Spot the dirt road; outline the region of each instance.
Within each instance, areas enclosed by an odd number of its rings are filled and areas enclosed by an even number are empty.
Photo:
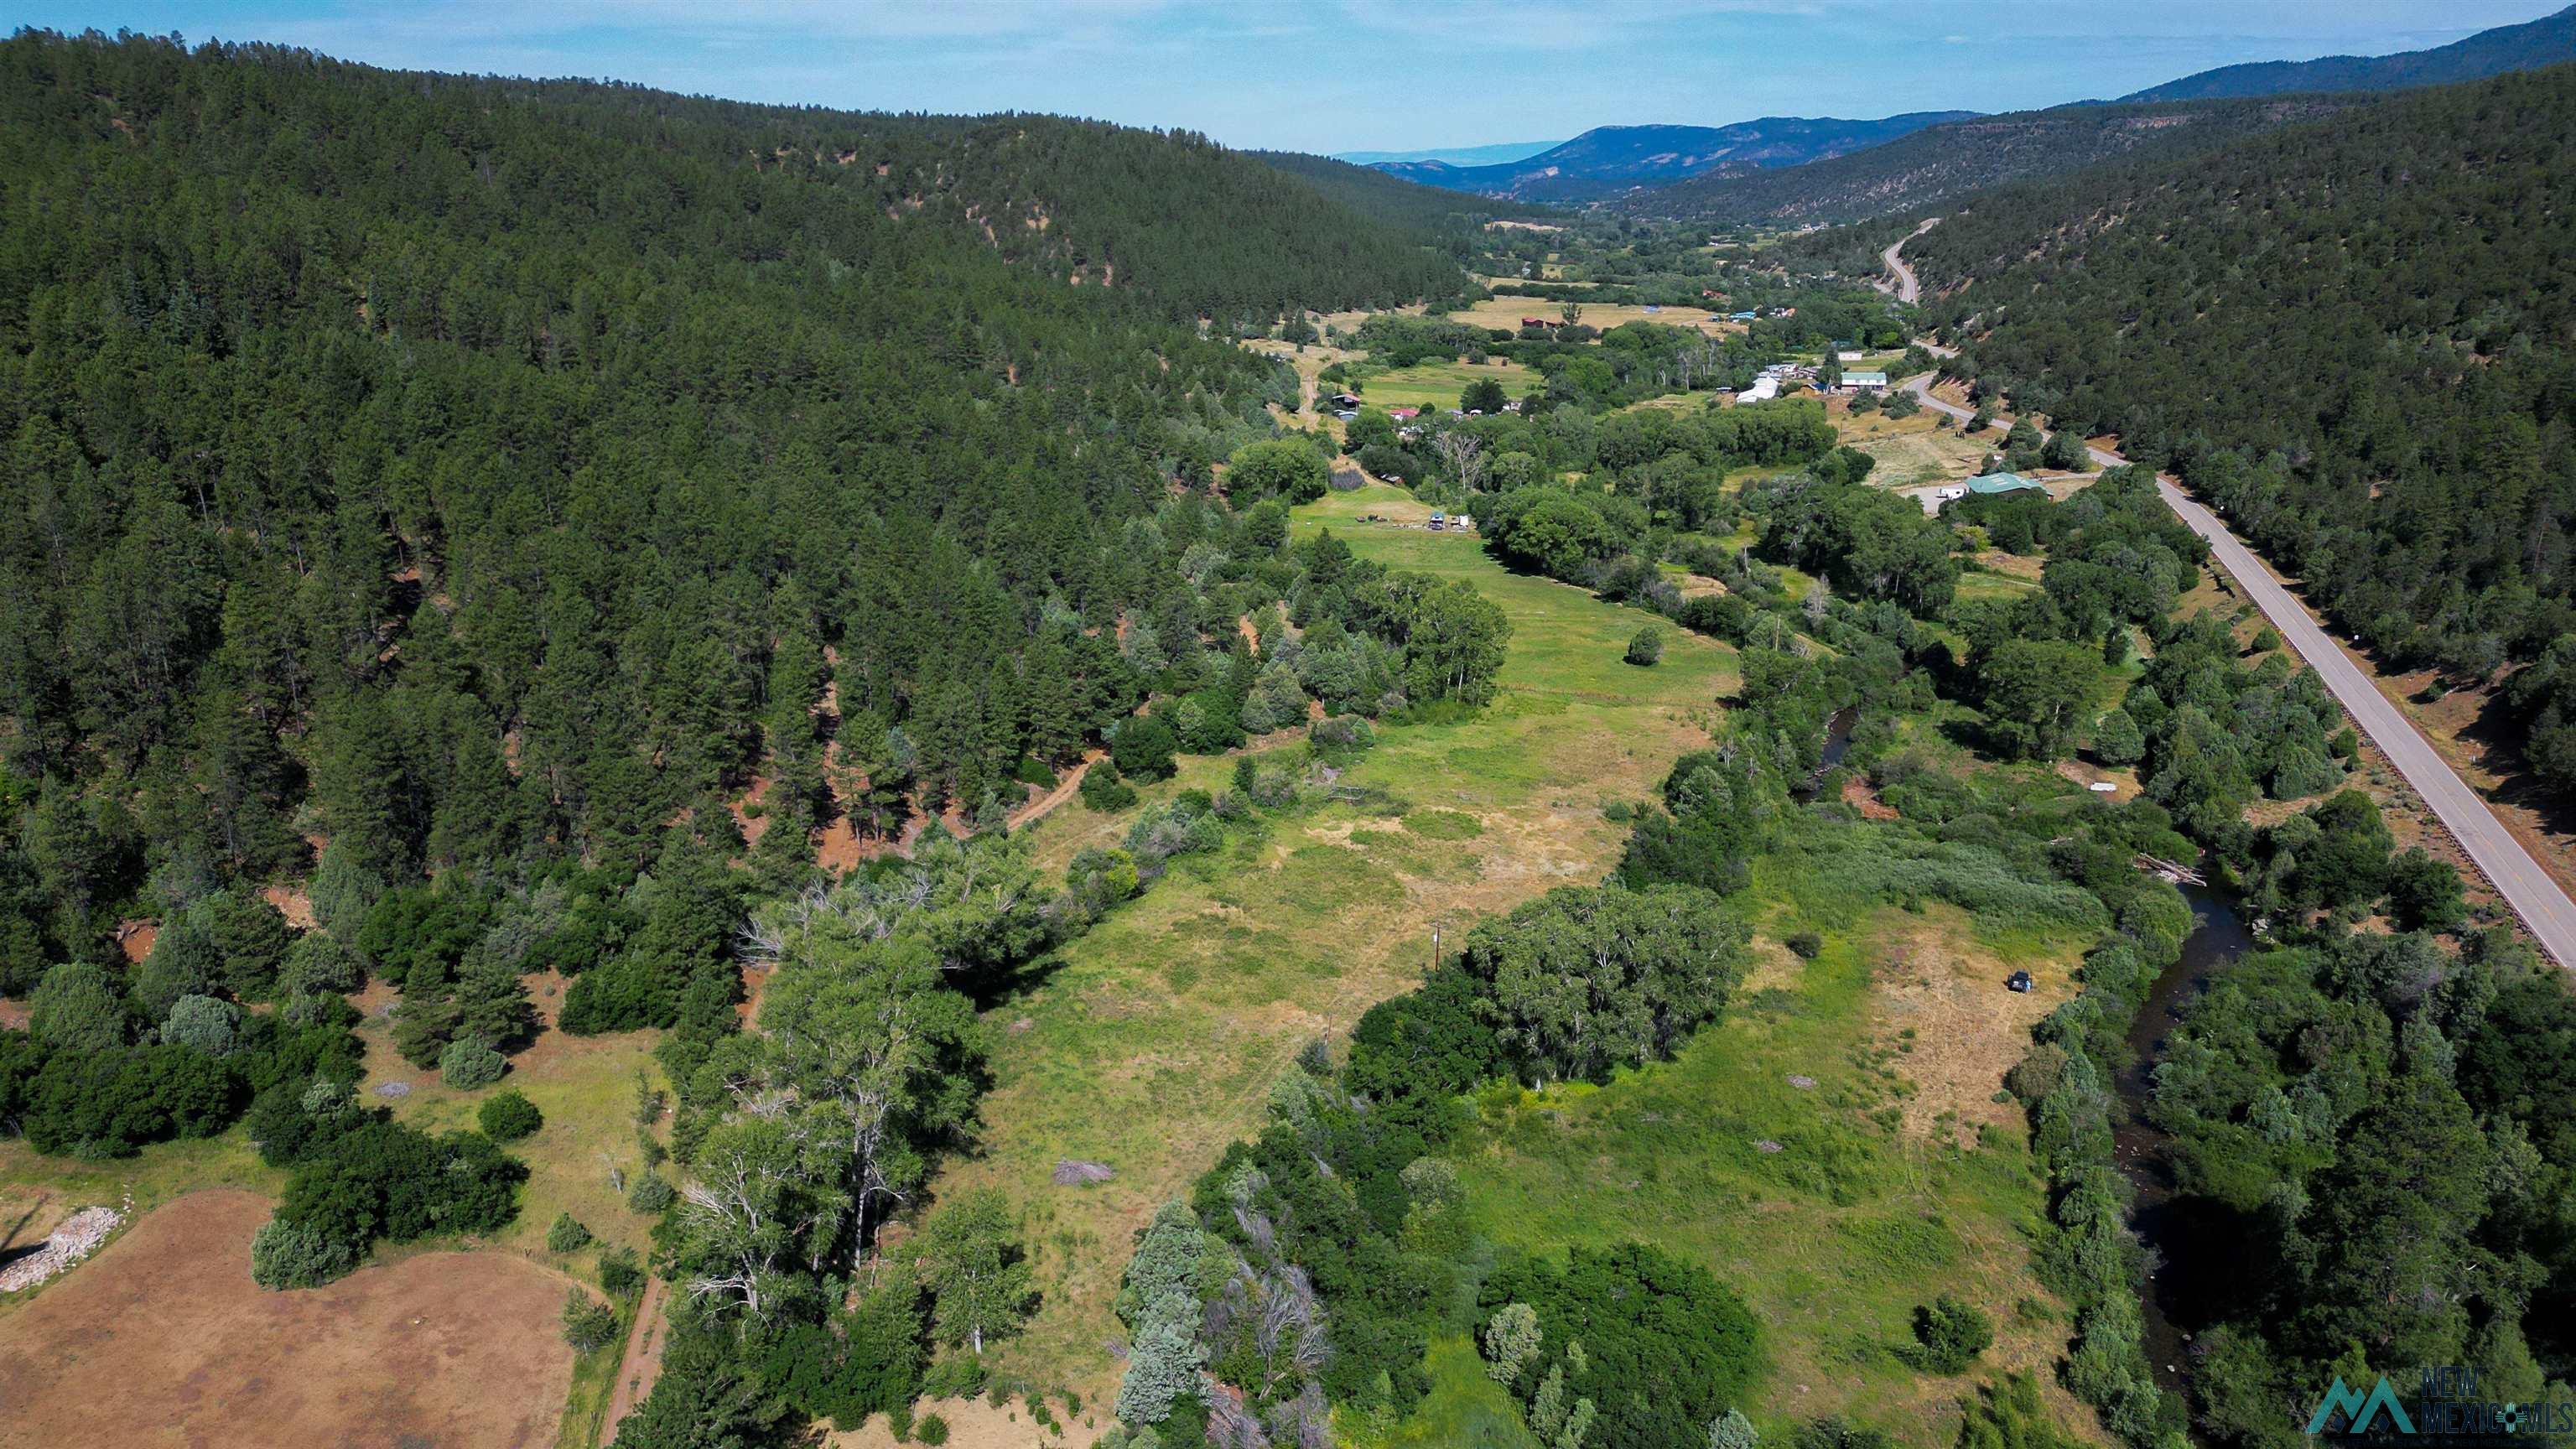
[[[2360,665],[2213,511],[2191,499],[2171,476],[2158,475],[2159,493],[2185,524],[2211,544],[2217,561],[2344,707],[2356,725],[2383,752],[2503,898],[2546,953],[2564,968],[2576,969],[2576,905],[2487,806],[2483,798],[2452,769],[2400,709],[2375,688]],[[1901,384],[1926,406],[1964,421],[1970,412],[1931,395],[1932,375],[1924,373]],[[1901,241],[1883,255],[1908,289],[1914,284],[1913,273],[1896,257]],[[2128,461],[2113,451],[2087,447],[2092,459],[2103,466],[2123,466]],[[1953,350],[1925,344],[1938,355],[1953,355]]]

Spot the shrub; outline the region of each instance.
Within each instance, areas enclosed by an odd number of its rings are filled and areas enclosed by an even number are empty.
[[[1784,943],[1791,952],[1804,959],[1813,959],[1820,954],[1823,944],[1820,935],[1810,930],[1790,934]]]
[[[942,1416],[934,1413],[923,1417],[914,1426],[914,1436],[921,1444],[933,1446],[944,1445],[949,1438],[950,1427]]]
[[[1175,772],[1174,756],[1180,744],[1170,725],[1157,717],[1130,718],[1121,724],[1111,744],[1111,756],[1119,775],[1152,781],[1167,778]]]
[[[1664,648],[1662,631],[1654,625],[1647,625],[1639,630],[1630,640],[1625,653],[1625,662],[1633,666],[1650,667],[1659,662]]]
[[[439,1056],[440,1075],[445,1085],[460,1090],[475,1090],[498,1081],[507,1069],[506,1059],[495,1049],[478,1041],[460,1039],[449,1043]]]
[[[628,1206],[634,1211],[645,1214],[658,1214],[668,1209],[676,1199],[676,1193],[668,1181],[657,1174],[647,1173],[638,1179],[628,1194]]]
[[[2276,629],[2267,625],[2261,629],[2252,641],[2251,649],[2256,652],[2267,652],[2279,650],[2283,644],[2283,639]]]
[[[1567,1411],[1589,1400],[1599,1413],[1591,1442],[1602,1446],[1705,1443],[1706,1426],[1740,1398],[1760,1365],[1757,1321],[1743,1303],[1703,1268],[1649,1246],[1631,1243],[1599,1250],[1576,1246],[1562,1267],[1536,1258],[1504,1266],[1480,1288],[1479,1311],[1490,1316],[1511,1303],[1528,1304],[1537,1318],[1536,1351],[1524,1365],[1516,1391],[1539,1419],[1567,1420]]]
[[[550,1226],[546,1238],[547,1250],[557,1253],[573,1253],[589,1245],[594,1238],[589,1230],[568,1212],[562,1212]]]
[[[1114,761],[1104,759],[1094,763],[1085,774],[1078,788],[1078,795],[1086,807],[1101,813],[1113,813],[1133,805],[1138,798],[1137,792],[1121,778]]]
[[[1315,722],[1309,729],[1310,740],[1318,747],[1334,750],[1360,750],[1372,747],[1375,743],[1373,728],[1364,717],[1352,714],[1334,716]]]
[[[568,1291],[561,1318],[564,1339],[579,1353],[588,1354],[610,1343],[616,1335],[618,1324],[616,1311],[610,1304],[594,1299],[585,1290],[575,1287]]]
[[[168,1044],[192,1048],[212,1057],[224,1057],[234,1049],[240,1012],[228,1002],[207,995],[183,995],[174,1003],[162,1028],[162,1040]]]
[[[526,1096],[514,1087],[495,1094],[480,1105],[477,1115],[478,1124],[484,1135],[496,1142],[507,1143],[523,1140],[537,1131],[544,1124],[541,1112]]]
[[[252,1277],[260,1286],[279,1290],[315,1287],[344,1275],[357,1264],[357,1248],[329,1236],[316,1227],[294,1224],[273,1218],[255,1233],[251,1250]]]
[[[644,1283],[644,1274],[635,1251],[621,1246],[603,1249],[597,1263],[601,1287],[615,1297],[631,1297]]]
[[[1943,1294],[1930,1306],[1918,1306],[1913,1316],[1917,1342],[1912,1357],[1917,1366],[1935,1374],[1952,1375],[1966,1371],[1993,1341],[1992,1324],[1980,1309]]]
[[[355,952],[330,933],[317,931],[304,933],[289,949],[277,984],[282,995],[337,994],[356,990],[365,983],[365,967]]]

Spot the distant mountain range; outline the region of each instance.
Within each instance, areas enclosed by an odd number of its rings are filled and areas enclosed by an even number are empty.
[[[2052,175],[2145,150],[2189,150],[2317,115],[2351,102],[2271,101],[2267,97],[2370,93],[2464,82],[2576,60],[2576,5],[2536,21],[2491,29],[2439,48],[2392,55],[2235,65],[2201,72],[2120,98],[1995,116],[1966,112],[1920,112],[1871,121],[1771,117],[1720,127],[1661,125],[1601,127],[1535,153],[1479,164],[1385,156],[1373,168],[1424,185],[1529,203],[1609,204],[1630,214],[1714,222],[1833,222],[1919,210],[1985,186]],[[1455,158],[1477,148],[1420,155]]]
[[[1379,162],[1376,169],[1426,185],[1524,201],[1565,203],[1598,200],[1627,191],[1715,172],[1733,174],[1801,164],[1878,145],[1930,125],[1975,114],[1971,112],[1925,112],[1870,120],[1770,117],[1720,127],[1665,125],[1599,127],[1536,154],[1500,164],[1462,166],[1440,161]]]
[[[1460,166],[1496,165],[1520,160],[1547,150],[1563,143],[1552,141],[1501,143],[1404,151],[1349,151],[1332,153],[1330,158],[1358,165],[1374,165],[1387,162],[1442,162]]]
[[[2011,181],[2053,176],[2144,151],[2177,152],[2217,145],[2241,136],[2372,102],[2367,96],[2295,96],[2106,105],[2085,104],[1975,118],[1921,130],[1885,145],[1801,166],[1735,175],[1714,173],[1612,199],[1610,206],[1631,215],[1723,225],[1755,223],[1790,225],[1843,222],[1932,209],[1955,197]]]
[[[2205,71],[2123,97],[2125,102],[2275,95],[2302,92],[2384,91],[2464,82],[2576,59],[2576,5],[2540,20],[2483,31],[2446,47],[2375,57],[2335,56],[2306,61],[2241,64]]]

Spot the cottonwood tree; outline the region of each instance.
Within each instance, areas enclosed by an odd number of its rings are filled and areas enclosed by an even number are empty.
[[[836,1145],[838,1171],[855,1216],[852,1245],[863,1252],[885,1213],[908,1199],[928,1171],[928,1148],[966,1124],[972,1114],[976,1029],[971,1003],[943,982],[928,948],[915,941],[859,949],[829,941],[810,943],[798,965],[782,968],[763,1003],[766,1046],[758,1077],[761,1094],[791,1095],[804,1128]]]
[[[750,1113],[718,1126],[701,1146],[691,1179],[681,1192],[678,1279],[692,1297],[762,1320],[813,1283],[810,1273],[821,1267],[851,1204],[836,1168],[837,1147],[799,1121],[784,1098],[770,1098]]]
[[[991,1189],[973,1189],[932,1213],[920,1239],[926,1282],[934,1294],[934,1322],[948,1342],[965,1344],[980,1356],[987,1338],[1013,1333],[1034,1309],[1035,1291],[1033,1275],[1017,1237],[1017,1226],[1001,1193]]]
[[[1471,932],[1461,964],[1492,985],[1492,998],[1485,1006],[1500,1039],[1536,1081],[1604,1078],[1611,1068],[1659,1059],[1692,1030],[1719,1015],[1745,967],[1748,931],[1706,890],[1661,884],[1640,892],[1613,885],[1595,888],[1561,888]]]
[[[1433,440],[1434,451],[1461,487],[1470,492],[1480,491],[1486,472],[1485,444],[1482,438],[1462,428],[1452,427],[1439,432]]]

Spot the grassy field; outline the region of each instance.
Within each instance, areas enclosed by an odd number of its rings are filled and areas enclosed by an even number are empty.
[[[1414,406],[1446,410],[1458,407],[1463,390],[1475,381],[1491,379],[1500,382],[1508,397],[1519,397],[1542,386],[1542,376],[1534,370],[1500,358],[1481,364],[1429,361],[1402,368],[1378,370],[1364,365],[1352,368],[1360,383],[1359,392],[1368,405],[1383,408]]]
[[[1137,1228],[1258,1120],[1272,1082],[1304,1042],[1348,1026],[1370,1004],[1410,987],[1428,966],[1433,929],[1453,940],[1472,923],[1562,883],[1597,881],[1617,856],[1626,828],[1603,817],[1603,804],[1647,796],[1679,753],[1706,738],[1701,722],[1735,682],[1731,653],[1701,638],[1675,635],[1652,670],[1621,663],[1625,642],[1648,617],[1551,581],[1505,573],[1471,537],[1357,524],[1359,514],[1393,512],[1410,498],[1375,486],[1297,510],[1300,537],[1330,525],[1363,556],[1472,582],[1511,616],[1515,630],[1497,704],[1460,724],[1395,727],[1340,783],[1386,791],[1384,805],[1327,804],[1279,818],[1212,857],[1180,857],[1170,875],[1065,951],[1041,988],[992,1012],[996,1084],[984,1105],[981,1149],[934,1185],[999,1184],[1024,1210],[1045,1303],[1026,1335],[986,1354],[998,1374],[1095,1398],[1113,1389],[1119,1367],[1107,1347],[1121,1333],[1109,1305]],[[1048,866],[1123,834],[1127,820],[1071,806],[1033,827],[1035,846]],[[1118,1176],[1091,1187],[1054,1187],[1049,1174],[1066,1157],[1106,1163]],[[1202,758],[1148,796],[1221,782],[1231,763]]]
[[[1972,476],[1989,449],[1988,444],[1962,437],[1956,430],[1935,431],[1935,414],[1928,410],[1903,420],[1888,418],[1883,411],[1854,415],[1838,408],[1830,412],[1843,442],[1878,459],[1867,481],[1877,486],[1898,487],[1954,480]],[[1999,446],[2000,434],[1990,440]]]
[[[1684,306],[1664,306],[1650,313],[1643,305],[1584,302],[1580,323],[1604,331],[1631,321],[1644,321],[1665,325],[1715,331],[1725,329],[1742,330],[1741,324],[1724,324],[1719,314],[1701,308]],[[1506,296],[1483,300],[1468,308],[1446,314],[1449,320],[1490,328],[1517,330],[1521,317],[1539,317],[1554,322],[1560,319],[1563,303],[1534,297]]]
[[[1983,932],[1957,911],[1856,911],[1827,885],[1767,862],[1754,893],[1767,903],[1758,964],[1727,1021],[1693,1040],[1674,1061],[1623,1075],[1607,1086],[1487,1095],[1480,1124],[1454,1150],[1479,1232],[1507,1249],[1560,1254],[1569,1244],[1645,1240],[1705,1263],[1744,1296],[1763,1324],[1768,1371],[1746,1409],[1769,1440],[1808,1418],[1840,1413],[1930,1449],[1955,1439],[1959,1401],[1978,1379],[1925,1379],[1898,1358],[1914,1307],[1945,1291],[1979,1304],[1999,1326],[1989,1363],[2042,1371],[2065,1346],[2064,1309],[2036,1285],[2028,1258],[2045,1200],[2014,1109],[1992,1100],[2035,1019],[2074,992],[2069,970],[2080,943]],[[1481,1442],[1448,1436],[1474,1422],[1481,1372],[1472,1350],[1430,1360],[1439,1387],[1392,1443]],[[1825,949],[1809,962],[1775,943],[1793,929],[1819,930]],[[2032,971],[2039,989],[2026,997],[2002,991],[2001,978],[2016,965]],[[2090,1416],[2052,1389],[2065,1423],[2090,1425]]]
[[[540,1109],[545,1123],[535,1135],[507,1148],[531,1169],[517,1218],[491,1240],[490,1246],[589,1277],[590,1248],[569,1257],[545,1251],[544,1236],[559,1212],[570,1212],[603,1243],[648,1250],[651,1220],[626,1208],[621,1183],[630,1186],[645,1166],[636,1126],[639,1071],[654,1090],[667,1090],[651,1051],[660,1034],[647,1031],[577,1038],[550,1029],[561,998],[561,981],[548,975],[528,978],[547,1030],[514,1058],[502,1085],[463,1093],[441,1084],[435,1069],[413,1069],[390,1048],[389,1023],[371,1015],[359,1029],[366,1048],[364,1093],[394,1080],[409,1084],[410,1095],[391,1102],[398,1119],[430,1131],[473,1128],[479,1104],[504,1087],[517,1087]]]

